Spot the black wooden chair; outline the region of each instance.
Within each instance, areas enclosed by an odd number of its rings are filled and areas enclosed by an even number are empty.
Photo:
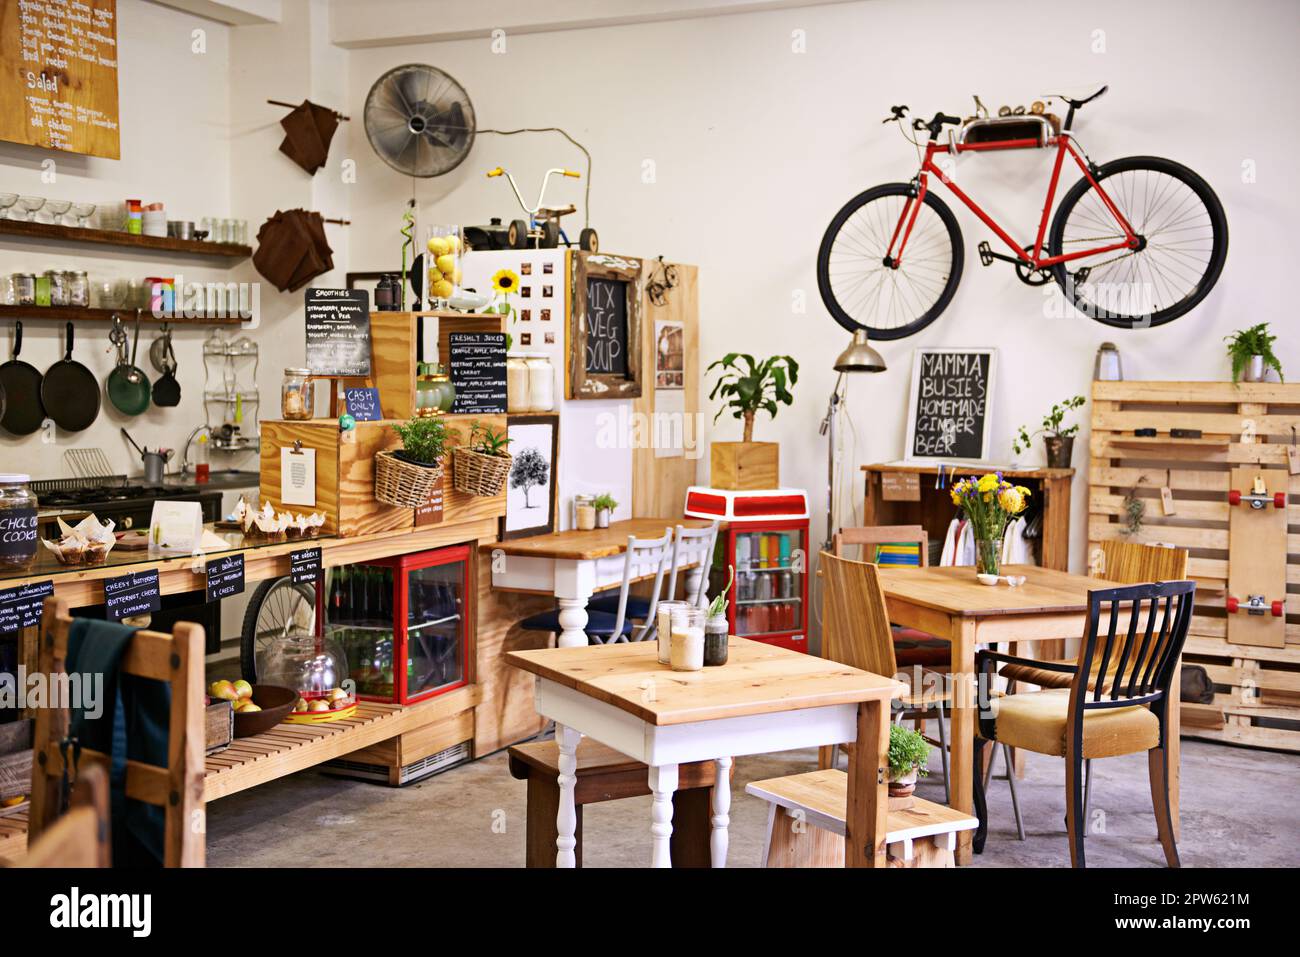
[[[1177,689],[1170,689],[1174,669],[1185,643],[1194,605],[1195,583],[1189,580],[1135,585],[1089,592],[1088,630],[1076,664],[1039,662],[984,650],[976,655],[980,738],[1066,759],[1066,820],[1072,866],[1084,867],[1084,761],[1147,751],[1153,804],[1159,838],[1169,867],[1179,867],[1168,796],[1167,717],[1169,707],[1178,707]],[[1074,675],[1070,687],[995,697],[991,693],[994,662],[1026,664]],[[982,852],[988,827],[982,768],[983,745],[975,741],[974,797],[979,826],[974,839],[975,852]]]

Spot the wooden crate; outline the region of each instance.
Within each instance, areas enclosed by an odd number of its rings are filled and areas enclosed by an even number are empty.
[[[222,699],[214,699],[204,710],[205,754],[210,755],[229,747],[234,738],[233,707],[230,701]]]
[[[732,490],[762,490],[779,488],[779,444],[766,442],[712,442],[711,447],[711,470],[710,487]]]
[[[475,315],[452,312],[371,312],[370,317],[372,348],[372,381],[379,391],[381,411],[386,418],[404,420],[411,418],[415,407],[417,368],[419,319],[423,317],[429,322],[436,323],[438,356],[426,355],[425,362],[441,361],[445,368],[449,355],[448,339],[451,332],[505,332],[505,318],[497,315]]]
[[[1189,382],[1097,382],[1093,389],[1089,508],[1089,557],[1091,566],[1104,539],[1172,544],[1189,549],[1189,574],[1198,582],[1197,607],[1183,661],[1205,666],[1217,689],[1213,704],[1182,704],[1183,735],[1261,747],[1300,750],[1300,511],[1300,476],[1289,475],[1287,451],[1300,424],[1300,385],[1271,383]],[[1286,520],[1286,580],[1284,642],[1281,647],[1240,643],[1241,631],[1231,635],[1225,606],[1232,559],[1230,524],[1234,516],[1226,495],[1233,486],[1233,470],[1242,466],[1279,471],[1290,497]],[[1133,535],[1126,530],[1126,503],[1134,497],[1146,506],[1141,529]],[[1201,430],[1200,438],[1172,438],[1169,429]],[[1134,429],[1156,428],[1155,437],[1134,436]],[[1162,498],[1172,503],[1173,514],[1165,514]]]

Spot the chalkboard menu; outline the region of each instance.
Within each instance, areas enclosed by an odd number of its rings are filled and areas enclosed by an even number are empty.
[[[116,0],[3,0],[0,4],[0,139],[39,147],[116,159],[120,157]]]
[[[107,617],[113,621],[161,610],[159,574],[157,570],[150,570],[104,579],[105,607]]]
[[[996,349],[916,349],[914,360],[907,437],[907,458],[914,460],[953,460],[984,461],[988,457],[990,410],[996,362]]]
[[[450,377],[455,389],[455,397],[451,413],[456,414],[484,414],[505,413],[507,409],[506,338],[505,333],[469,332],[453,332],[448,335],[448,362]]]
[[[31,557],[38,549],[38,519],[36,507],[18,507],[0,510],[0,557],[15,560]]]
[[[628,346],[627,281],[589,276],[587,280],[587,334],[585,344],[585,368],[587,373],[626,376],[628,368]]]
[[[245,570],[244,557],[241,553],[217,558],[206,563],[206,601],[210,603],[234,596],[245,591]]]
[[[321,576],[321,563],[322,553],[319,547],[296,550],[291,553],[290,573],[293,584],[313,584],[319,581]]]
[[[13,633],[22,628],[34,627],[40,624],[42,616],[44,599],[53,594],[54,586],[52,580],[48,580],[0,590],[0,635]]]
[[[309,288],[305,293],[307,366],[314,375],[329,377],[368,377],[371,371],[369,312],[370,308],[369,291],[361,290]]]

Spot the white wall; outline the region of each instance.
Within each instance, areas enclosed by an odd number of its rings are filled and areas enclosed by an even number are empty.
[[[606,250],[696,262],[701,268],[702,352],[706,362],[729,350],[793,354],[804,367],[794,407],[758,424],[757,438],[781,441],[783,481],[812,490],[816,514],[825,515],[825,446],[816,431],[833,381],[831,363],[848,338],[820,307],[814,272],[817,244],[831,215],[855,193],[878,182],[907,180],[918,166],[912,147],[880,120],[892,104],[907,103],[917,113],[970,113],[972,92],[991,105],[1025,103],[1046,92],[1085,93],[1108,81],[1111,94],[1083,110],[1075,132],[1096,161],[1143,153],[1170,156],[1198,170],[1215,187],[1227,210],[1231,241],[1225,274],[1210,299],[1191,314],[1156,331],[1121,332],[1064,312],[1058,292],[1025,288],[1006,266],[981,270],[974,249],[988,232],[962,209],[956,209],[967,241],[966,275],[948,312],[920,335],[880,346],[890,371],[852,381],[849,406],[857,442],[846,450],[855,507],[861,488],[857,465],[901,457],[912,349],[924,345],[996,345],[1002,350],[992,456],[1007,461],[1014,426],[1036,421],[1053,401],[1088,389],[1095,349],[1105,339],[1118,342],[1129,378],[1225,378],[1222,337],[1234,328],[1269,319],[1282,334],[1281,360],[1300,371],[1300,348],[1286,307],[1292,229],[1300,203],[1287,178],[1299,143],[1290,115],[1298,71],[1293,53],[1300,7],[1285,0],[1062,4],[1049,16],[1026,16],[1022,3],[878,0],[785,11],[507,37],[507,53],[493,54],[489,38],[351,51],[348,107],[359,116],[369,85],[386,69],[405,62],[431,62],[456,76],[472,97],[481,128],[562,125],[595,156],[591,217]],[[413,185],[442,220],[476,223],[515,212],[506,186],[482,175],[499,163],[532,185],[549,165],[579,165],[577,152],[555,135],[500,137],[481,134],[467,162],[448,175]],[[353,193],[353,268],[377,268],[398,261],[394,223],[413,184],[379,163],[355,122],[348,131],[360,177]],[[1046,153],[974,158],[958,167],[958,182],[1028,240],[1037,223],[1048,166]],[[1086,443],[1080,443],[1074,506],[1074,565],[1081,568],[1085,527]],[[738,424],[725,417],[714,431],[718,439],[738,438]],[[581,184],[567,183],[555,196],[582,202]],[[1254,161],[1258,181],[1243,182],[1242,165]],[[792,52],[793,31],[802,31],[807,52]]]

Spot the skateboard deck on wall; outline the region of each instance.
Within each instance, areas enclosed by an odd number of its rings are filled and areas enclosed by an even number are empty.
[[[1227,640],[1230,644],[1282,648],[1286,642],[1287,530],[1287,495],[1289,476],[1286,469],[1240,466],[1232,469],[1229,487],[1229,546],[1231,557],[1227,587]]]

